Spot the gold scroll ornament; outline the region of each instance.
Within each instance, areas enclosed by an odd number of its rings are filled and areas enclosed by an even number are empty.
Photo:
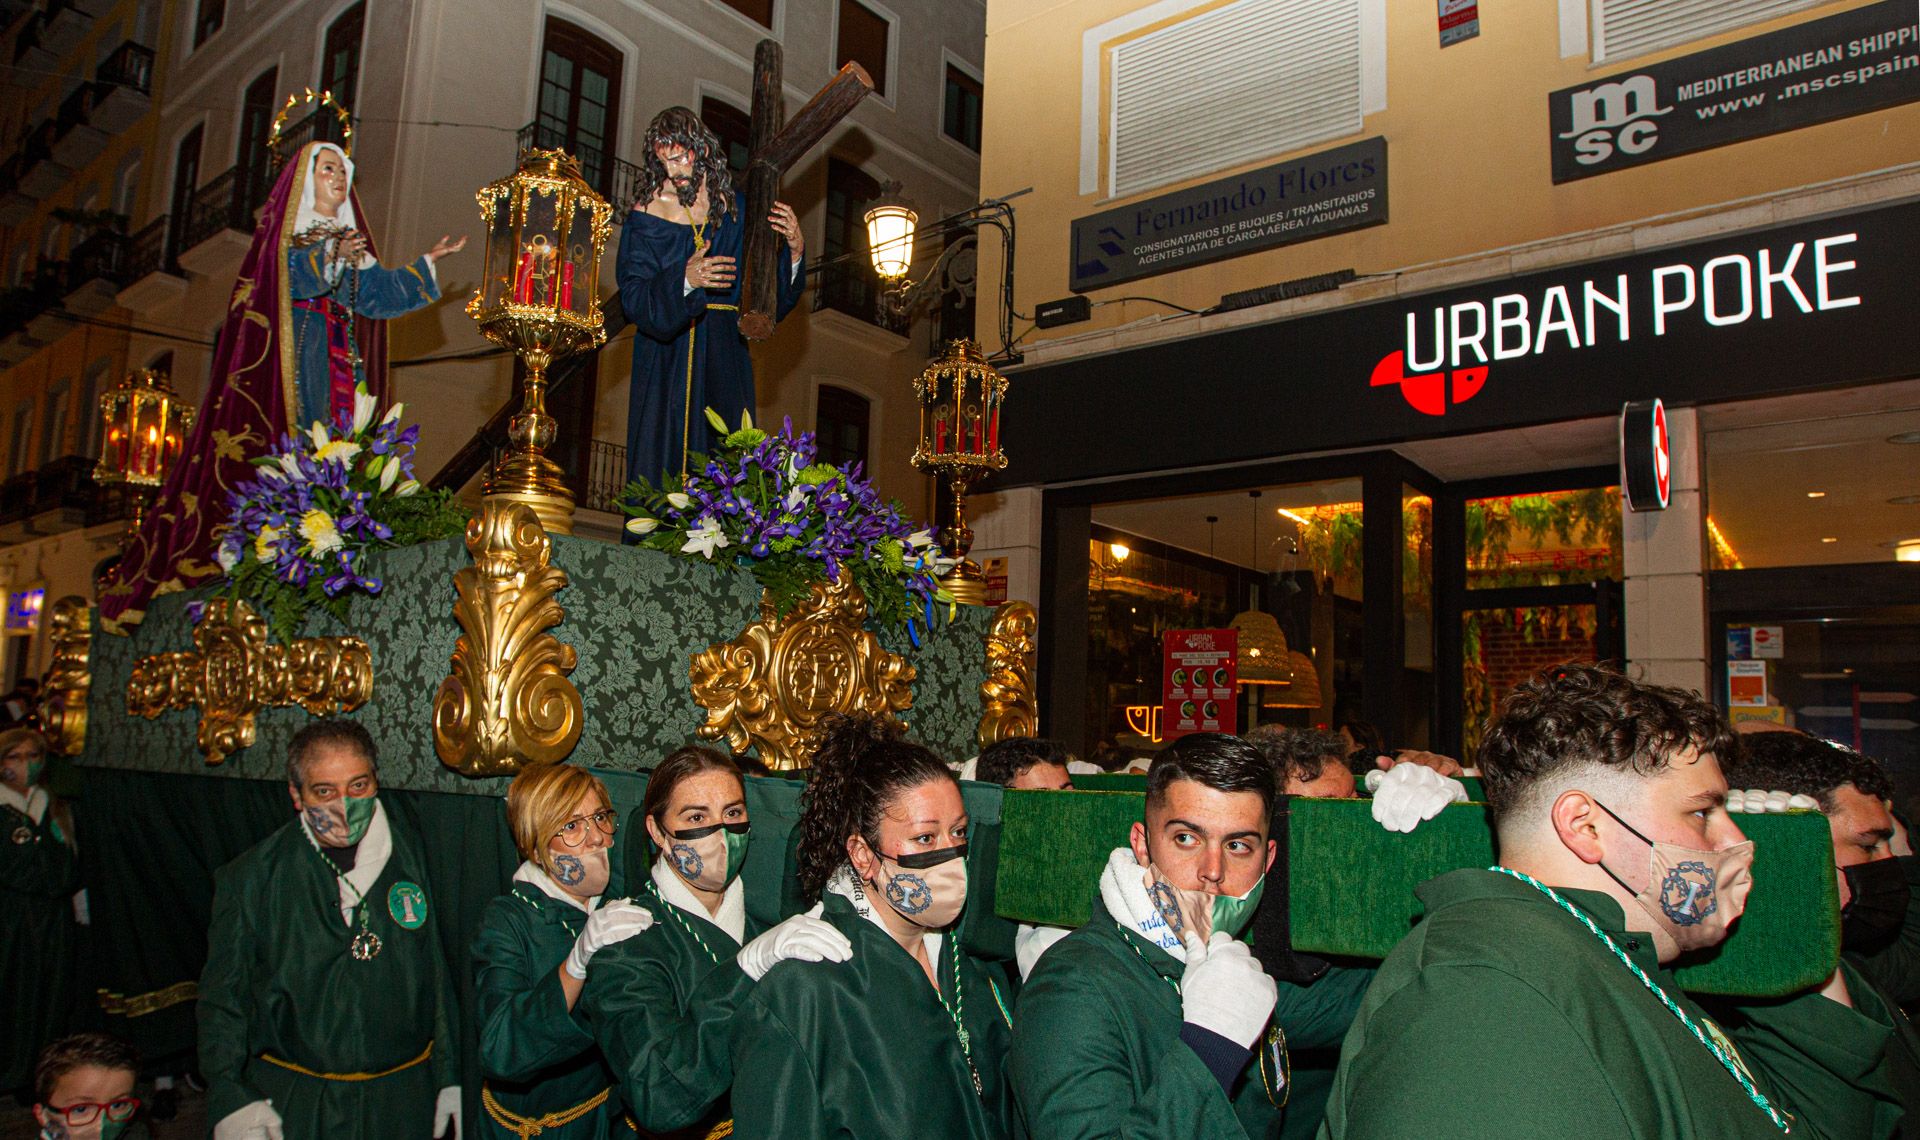
[[[90,666],[91,608],[85,598],[70,594],[55,601],[49,613],[48,626],[51,648],[51,662],[41,684],[46,696],[41,709],[50,750],[60,755],[77,756],[84,749],[91,682]]]
[[[152,719],[171,709],[199,709],[197,740],[207,764],[216,764],[256,741],[256,713],[263,708],[296,705],[316,716],[357,709],[370,698],[373,681],[370,647],[358,636],[300,638],[287,645],[269,644],[266,621],[245,601],[223,598],[208,602],[194,628],[195,651],[162,653],[137,660],[127,687],[128,713]]]
[[[985,640],[987,677],[978,687],[982,708],[977,730],[977,745],[982,749],[1005,739],[1037,736],[1038,722],[1034,682],[1037,645],[1037,613],[1031,604],[1020,601],[1009,601],[997,606],[990,631]]]
[[[466,543],[475,564],[456,572],[454,616],[464,630],[452,653],[452,670],[438,688],[432,709],[435,750],[446,765],[470,777],[514,775],[524,764],[560,761],[573,751],[583,731],[584,711],[580,693],[567,676],[577,664],[577,652],[547,631],[565,617],[555,594],[569,583],[565,572],[551,565],[551,540],[534,511],[524,503],[489,497],[467,528]]]
[[[712,741],[724,739],[736,755],[754,747],[761,761],[773,771],[808,768],[820,738],[822,720],[831,714],[865,712],[891,720],[911,707],[916,670],[905,659],[882,648],[877,638],[864,629],[869,603],[844,569],[836,582],[815,584],[810,594],[783,616],[775,614],[770,599],[763,595],[760,618],[731,641],[715,644],[691,658],[690,677],[695,702],[708,711],[707,722],[696,730],[700,738]]]

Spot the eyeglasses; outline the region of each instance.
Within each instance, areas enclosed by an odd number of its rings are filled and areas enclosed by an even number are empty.
[[[572,817],[554,833],[567,847],[579,847],[586,841],[588,823],[602,834],[611,836],[618,831],[618,817],[612,809],[603,809],[590,815]]]
[[[130,1096],[116,1099],[108,1103],[88,1102],[78,1102],[63,1108],[50,1105],[43,1106],[48,1113],[62,1117],[69,1127],[83,1127],[94,1123],[104,1113],[107,1120],[118,1123],[130,1120],[143,1105],[141,1098]]]

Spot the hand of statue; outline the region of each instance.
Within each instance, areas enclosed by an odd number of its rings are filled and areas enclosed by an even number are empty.
[[[735,277],[734,259],[726,256],[707,254],[703,247],[686,263],[685,280],[690,288],[724,289],[731,285]]]
[[[352,229],[339,239],[336,255],[338,260],[357,264],[366,251],[368,243],[364,233]]]
[[[461,251],[467,243],[467,235],[463,235],[457,240],[451,240],[448,235],[443,235],[441,239],[424,255],[429,261],[436,262],[443,256]]]
[[[791,207],[784,203],[777,202],[773,205],[769,220],[773,228],[784,238],[790,249],[793,259],[797,261],[802,257],[804,248],[804,239],[798,219]]]

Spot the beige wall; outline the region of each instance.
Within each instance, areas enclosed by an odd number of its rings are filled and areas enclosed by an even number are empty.
[[[1363,132],[1294,152],[1305,154],[1376,135],[1387,138],[1391,223],[1139,280],[1090,293],[1092,300],[1146,294],[1202,310],[1230,292],[1350,267],[1365,277],[1852,176],[1920,160],[1920,104],[1911,104],[1555,186],[1550,173],[1548,92],[1864,5],[1848,0],[1655,54],[1593,66],[1585,53],[1561,56],[1563,11],[1577,29],[1585,18],[1584,0],[1482,0],[1480,38],[1441,50],[1433,3],[1368,0],[1385,14],[1385,108],[1365,116]],[[1127,198],[1080,194],[1082,41],[1087,30],[1153,5],[1140,0],[994,0],[989,6],[982,192],[989,196],[1034,186],[1017,204],[1020,236],[1015,308],[1029,314],[1036,303],[1068,295],[1069,226],[1073,218],[1281,160],[1283,153]],[[1096,307],[1092,322],[1034,332],[1023,348],[1168,313],[1164,307],[1131,302]],[[1221,0],[1171,1],[1179,18],[1220,6]],[[979,327],[993,327],[989,308]]]

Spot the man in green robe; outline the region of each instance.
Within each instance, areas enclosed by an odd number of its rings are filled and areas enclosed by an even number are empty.
[[[441,1135],[459,1120],[457,1006],[439,943],[436,912],[420,841],[379,799],[374,746],[365,729],[350,720],[320,720],[297,732],[289,748],[289,790],[297,817],[218,871],[206,968],[199,984],[199,1053],[215,1140],[394,1140]]]
[[[1885,1095],[1874,1079],[1892,1028],[1837,1000],[1823,999],[1771,1024],[1784,1050],[1825,1074],[1831,1094],[1817,1104],[1792,1099],[1771,1058],[1737,1049],[1701,1006],[1681,992],[1667,968],[1683,951],[1717,946],[1743,908],[1751,882],[1752,848],[1725,810],[1727,787],[1717,759],[1734,745],[1731,730],[1718,710],[1691,692],[1639,683],[1599,666],[1560,666],[1515,688],[1488,726],[1478,758],[1502,861],[1496,869],[1451,871],[1417,888],[1426,916],[1385,960],[1347,1037],[1321,1135],[1331,1140],[1396,1136],[1521,1140],[1568,1132],[1589,1140],[1636,1137],[1757,1138],[1791,1134],[1870,1140],[1885,1130],[1853,1130]]]
[[[1878,762],[1851,749],[1797,732],[1769,732],[1746,737],[1724,769],[1733,787],[1728,796],[1750,812],[1784,809],[1786,796],[1801,797],[1790,805],[1816,807],[1828,818],[1837,868],[1842,920],[1842,958],[1836,972],[1856,1008],[1869,1015],[1864,1023],[1889,1022],[1895,1027],[1878,1076],[1894,1094],[1904,1115],[1904,1135],[1920,1134],[1920,1034],[1902,1010],[1900,992],[1909,992],[1920,979],[1868,966],[1869,959],[1888,958],[1920,949],[1920,932],[1913,929],[1911,872],[1915,857],[1896,858],[1893,848],[1896,827],[1887,805],[1893,794],[1892,780]],[[1811,1103],[1832,1098],[1826,1075],[1782,1050],[1769,1022],[1830,1000],[1820,991],[1774,1001],[1729,1003],[1727,1029],[1745,1052],[1772,1057],[1795,1097]],[[1861,1135],[1876,1124],[1865,1119],[1854,1128]],[[1883,1116],[1895,1110],[1882,1101],[1875,1106]]]
[[[1236,937],[1250,919],[1276,852],[1267,832],[1276,787],[1272,766],[1251,744],[1217,733],[1182,737],[1158,755],[1149,772],[1144,821],[1133,825],[1127,846],[1112,852],[1087,923],[1048,950],[1028,978],[1020,1000],[1007,1071],[1024,1134],[1035,1138],[1264,1136],[1284,1096],[1284,1042],[1267,1028],[1276,1000],[1276,986]]]
[[[62,809],[40,782],[45,763],[45,744],[36,732],[9,729],[0,742],[0,1012],[0,1094],[25,1091],[33,1072],[36,1051],[64,1031],[74,996],[76,931],[71,899],[80,882],[70,828],[61,827]]]

